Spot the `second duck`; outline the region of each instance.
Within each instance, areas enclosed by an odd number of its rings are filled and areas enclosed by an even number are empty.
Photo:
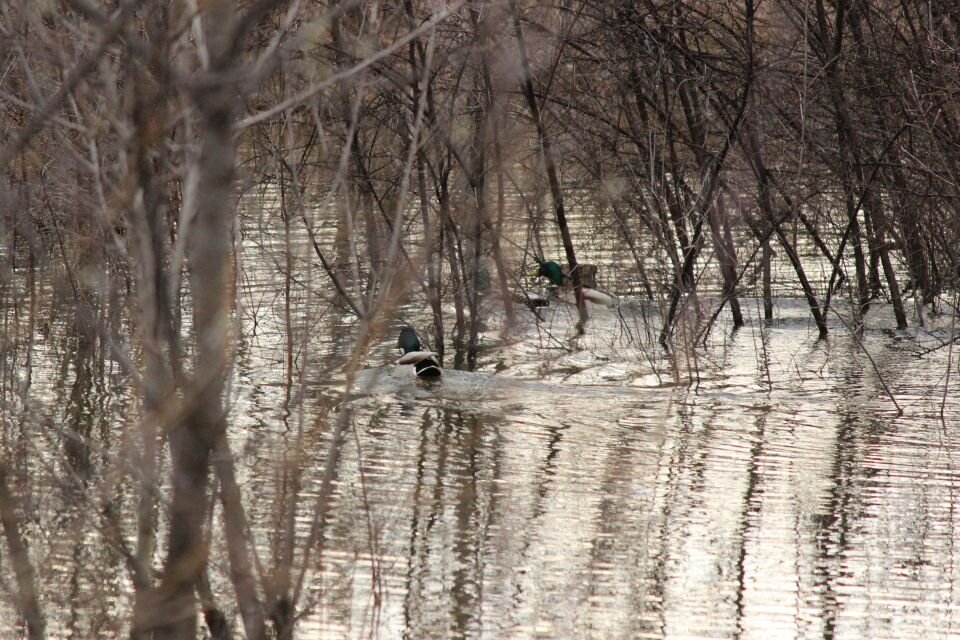
[[[436,352],[423,350],[419,339],[414,329],[410,327],[405,327],[400,331],[397,346],[404,353],[396,363],[400,365],[414,365],[417,377],[428,378],[435,378],[442,375],[442,370]]]
[[[558,262],[552,261],[541,261],[536,275],[547,278],[551,283],[559,289],[563,288],[565,279],[569,280],[571,277],[564,273]],[[619,302],[617,298],[598,290],[586,287],[582,287],[582,294],[584,299],[595,304],[611,307],[617,306]]]

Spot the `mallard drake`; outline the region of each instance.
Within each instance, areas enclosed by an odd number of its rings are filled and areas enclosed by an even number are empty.
[[[550,282],[558,288],[563,288],[565,283],[565,279],[570,280],[569,276],[565,274],[560,266],[556,261],[541,261],[536,275],[547,278]],[[595,304],[611,307],[615,307],[619,302],[617,298],[598,290],[584,286],[581,290],[584,299]]]
[[[547,261],[543,260],[539,264],[537,275],[547,278],[553,284],[557,287],[562,287],[564,283],[564,278],[567,277],[558,263],[554,261]]]
[[[414,365],[417,376],[427,378],[442,376],[442,370],[435,352],[422,350],[422,346],[415,330],[410,327],[405,327],[400,331],[397,346],[404,353],[396,363],[400,365]]]

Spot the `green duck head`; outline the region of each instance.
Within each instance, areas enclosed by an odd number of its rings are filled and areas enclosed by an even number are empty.
[[[400,332],[397,345],[404,353],[408,353],[422,350],[420,341],[414,329],[410,327],[404,327]]]
[[[540,263],[537,275],[545,277],[549,280],[556,286],[562,286],[564,275],[560,265],[554,261],[544,261]]]

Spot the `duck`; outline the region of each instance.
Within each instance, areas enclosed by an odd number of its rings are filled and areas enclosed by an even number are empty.
[[[536,275],[547,278],[552,284],[558,288],[563,288],[565,283],[564,279],[570,279],[557,262],[550,260],[541,260]],[[616,307],[619,303],[618,299],[614,296],[595,289],[584,286],[580,288],[584,299],[595,304],[610,307]]]
[[[411,327],[404,327],[399,333],[397,347],[404,353],[397,362],[398,365],[413,365],[417,376],[421,378],[435,378],[442,375],[442,370],[436,352],[423,350],[420,340],[415,330]]]

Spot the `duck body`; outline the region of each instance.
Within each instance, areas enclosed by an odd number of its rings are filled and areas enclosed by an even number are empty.
[[[442,375],[442,370],[436,352],[423,350],[419,339],[414,329],[405,326],[400,333],[397,346],[404,353],[396,363],[400,365],[414,365],[417,377],[428,378],[434,378]]]
[[[612,295],[598,290],[584,287],[582,289],[582,295],[586,301],[599,305],[609,307],[616,307],[619,303],[619,299]]]
[[[541,261],[537,273],[537,274],[548,279],[554,286],[562,287],[564,283],[564,278],[568,278],[558,263],[554,261]]]
[[[564,287],[564,279],[569,280],[569,276],[565,274],[559,264],[554,261],[542,261],[538,267],[537,275],[547,278],[551,283],[559,289]],[[583,297],[586,301],[603,306],[614,307],[618,305],[619,301],[616,297],[593,288],[585,287],[581,287]]]

